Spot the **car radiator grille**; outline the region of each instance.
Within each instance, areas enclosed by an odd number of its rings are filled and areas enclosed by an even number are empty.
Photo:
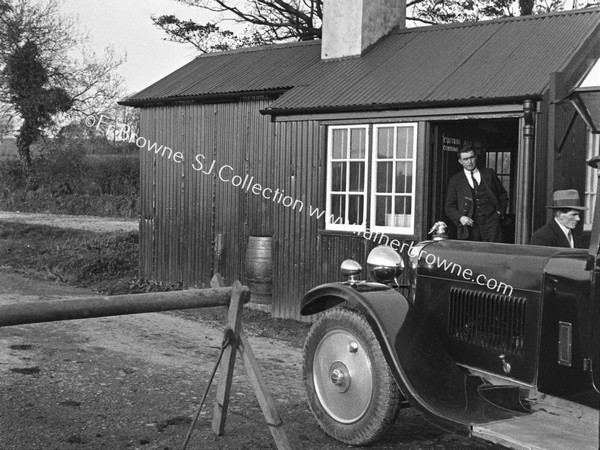
[[[451,288],[448,321],[449,336],[457,341],[474,344],[484,348],[515,355],[522,355],[524,346],[524,327],[525,321],[526,299],[521,298],[459,288]]]

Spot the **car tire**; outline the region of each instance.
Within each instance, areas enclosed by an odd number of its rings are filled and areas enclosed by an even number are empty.
[[[312,326],[307,337],[304,348],[303,376],[309,406],[319,425],[326,434],[341,442],[352,445],[365,445],[378,440],[396,418],[400,409],[401,395],[396,383],[389,369],[378,341],[371,327],[364,316],[357,311],[345,308],[335,308],[325,312]]]

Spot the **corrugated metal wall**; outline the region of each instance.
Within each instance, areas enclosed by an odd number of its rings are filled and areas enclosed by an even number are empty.
[[[318,218],[311,211],[325,209],[326,129],[316,121],[273,122],[258,112],[269,104],[268,98],[252,98],[233,103],[193,104],[148,107],[141,110],[141,135],[150,145],[165,146],[184,155],[185,161],[177,164],[167,152],[141,149],[141,204],[140,269],[142,277],[189,285],[207,286],[213,273],[220,272],[229,284],[238,279],[247,284],[245,273],[246,250],[250,236],[273,236],[273,316],[299,319],[300,300],[307,290],[321,283],[341,280],[338,267],[344,259],[352,258],[364,264],[368,253],[376,244],[359,236],[324,231],[324,217]],[[574,183],[580,167],[562,162],[554,168],[563,176],[554,181]],[[546,134],[545,115],[543,111],[537,134],[537,168],[542,161],[539,150]],[[240,183],[246,176],[253,179],[245,185],[261,184],[255,193],[232,183],[236,174]],[[536,209],[544,202],[545,192],[542,180],[536,179]],[[266,188],[271,189],[268,200],[261,195]],[[568,142],[571,147],[579,147],[581,141]],[[427,149],[420,148],[422,156]]]
[[[141,150],[141,229],[140,268],[142,277],[168,282],[206,286],[214,272],[220,272],[229,284],[238,278],[245,282],[244,260],[249,235],[273,236],[273,316],[299,318],[299,300],[309,288],[323,282],[337,279],[339,263],[349,257],[364,258],[366,244],[358,237],[319,235],[319,226],[323,221],[310,216],[310,207],[324,210],[324,132],[316,122],[274,123],[258,112],[267,105],[268,99],[249,99],[236,103],[222,103],[210,105],[191,104],[142,108],[140,135],[148,143]],[[252,184],[259,183],[262,188],[254,193],[232,183],[235,175],[252,177]],[[185,161],[175,162],[164,147],[183,153]],[[271,189],[268,200],[261,195],[265,188]],[[148,150],[156,142],[156,148]]]
[[[141,109],[140,135],[151,145],[157,144],[157,148],[163,148],[157,153],[155,148],[148,152],[148,144],[141,150],[141,199],[140,260],[141,276],[162,281],[193,284],[209,279],[211,271],[213,196],[213,180],[207,176],[201,176],[191,167],[196,153],[208,152],[211,159],[214,147],[214,134],[212,130],[214,119],[213,108],[199,105],[182,105],[174,107],[160,107]],[[175,163],[165,147],[182,153],[185,159],[183,163]],[[201,120],[205,126],[195,126]]]

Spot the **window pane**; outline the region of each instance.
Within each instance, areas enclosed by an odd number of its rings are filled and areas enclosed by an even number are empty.
[[[375,225],[380,226],[393,226],[392,198],[389,196],[376,196],[376,214]]]
[[[347,129],[334,129],[332,134],[332,150],[331,154],[333,159],[342,159],[346,158],[347,140]]]
[[[350,162],[350,192],[364,192],[364,182],[365,162]]]
[[[331,215],[333,215],[335,219],[334,220],[341,217],[343,221],[345,217],[345,210],[344,206],[345,202],[345,195],[331,195]]]
[[[503,186],[507,192],[509,198],[513,197],[512,196],[510,183],[511,177],[511,151],[490,151],[485,154],[486,160],[486,166],[496,172]],[[511,204],[509,202],[508,213],[512,213]]]
[[[392,191],[393,163],[389,162],[384,163],[380,162],[377,165],[377,193],[382,193],[384,192],[391,193]]]
[[[346,162],[333,162],[331,166],[332,178],[331,190],[335,192],[341,192],[346,190]]]
[[[411,202],[411,198],[408,196],[397,196],[395,200],[395,212],[398,214],[410,214],[412,213]]]
[[[502,173],[506,174],[510,174],[511,160],[511,153],[509,152],[503,152],[503,162]]]
[[[508,175],[510,174],[511,160],[511,152],[488,152],[486,155],[486,166],[494,170],[499,176],[504,174]]]
[[[365,156],[365,144],[366,130],[363,128],[353,128],[351,130],[350,153],[350,158],[357,159],[363,159]]]
[[[359,225],[363,223],[364,199],[363,195],[349,195],[349,212],[348,223],[354,225]]]
[[[396,168],[396,186],[395,193],[412,193],[412,162],[398,162]]]
[[[394,127],[383,127],[378,129],[377,156],[380,159],[387,159],[393,157],[393,137]]]
[[[395,197],[395,210],[396,214],[394,216],[394,226],[401,227],[408,227],[412,226],[411,207],[411,198],[403,196],[401,197]]]
[[[413,127],[399,127],[397,130],[397,158],[407,158],[409,159],[413,157]]]

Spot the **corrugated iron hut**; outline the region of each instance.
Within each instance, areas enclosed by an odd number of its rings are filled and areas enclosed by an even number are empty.
[[[397,245],[425,239],[433,222],[444,220],[443,203],[449,177],[458,170],[455,151],[460,143],[470,140],[482,148],[484,162],[497,171],[510,195],[509,213],[515,221],[505,229],[506,242],[527,243],[533,230],[545,222],[547,205],[555,189],[576,188],[590,202],[595,194],[594,177],[585,173],[586,152],[599,151],[580,118],[569,127],[573,111],[569,105],[557,102],[576,86],[600,57],[600,9],[591,9],[471,23],[404,29],[404,8],[391,0],[327,0],[322,40],[276,45],[203,55],[121,103],[141,108],[142,165],[141,218],[141,276],[166,281],[205,285],[217,270],[229,280],[240,279],[271,283],[266,268],[272,261],[272,315],[299,318],[299,300],[308,289],[320,283],[341,279],[337,267],[346,257],[364,261],[369,250],[379,242]]]

